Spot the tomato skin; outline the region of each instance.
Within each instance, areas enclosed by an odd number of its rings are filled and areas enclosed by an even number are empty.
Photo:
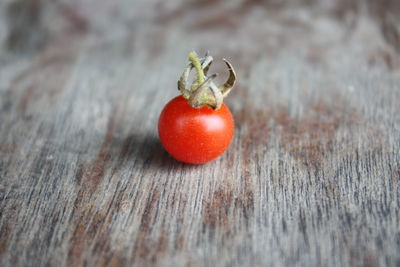
[[[159,136],[162,144],[166,151],[176,159],[185,163],[200,164],[213,160],[223,153],[228,147],[232,139],[234,132],[234,122],[233,117],[228,107],[224,104],[216,111],[211,108],[206,106],[199,108],[194,108],[189,105],[188,100],[180,96],[172,99],[164,108],[159,117],[158,128]]]

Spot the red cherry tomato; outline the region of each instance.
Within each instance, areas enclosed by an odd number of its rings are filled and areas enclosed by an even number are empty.
[[[161,113],[158,124],[159,136],[162,144],[169,154],[178,160],[186,163],[197,164],[205,163],[214,159],[223,153],[228,147],[232,139],[234,131],[234,123],[232,115],[228,108],[224,103],[219,109],[215,110],[207,106],[199,108],[194,108],[189,105],[188,100],[181,96],[177,96],[166,105]]]

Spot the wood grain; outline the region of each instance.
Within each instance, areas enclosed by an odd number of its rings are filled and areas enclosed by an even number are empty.
[[[0,42],[0,238],[0,266],[400,266],[400,7],[397,1],[230,1],[72,1],[23,0],[0,3]],[[185,165],[174,160],[162,149],[157,136],[157,118],[164,104],[177,94],[176,81],[186,63],[186,53],[193,49],[202,54],[209,49],[215,60],[212,70],[220,74],[221,83],[228,76],[221,58],[228,58],[236,68],[239,82],[226,101],[235,117],[235,137],[228,151],[216,161],[198,166]]]

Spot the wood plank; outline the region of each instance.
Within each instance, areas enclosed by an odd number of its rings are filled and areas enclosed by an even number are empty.
[[[1,266],[320,266],[398,266],[400,262],[400,55],[399,51],[400,7],[396,1],[293,1],[286,3],[271,1],[146,1],[81,1],[55,3],[42,0],[30,0],[28,6],[22,1],[7,1],[0,5],[3,45],[0,50],[0,260]],[[160,111],[168,100],[177,95],[176,82],[186,62],[186,55],[192,48],[202,54],[209,49],[215,60],[212,71],[220,74],[220,83],[228,76],[221,58],[230,59],[238,74],[238,84],[226,100],[235,118],[235,137],[228,151],[215,161],[199,166],[185,165],[174,160],[163,150],[157,136],[157,122]]]

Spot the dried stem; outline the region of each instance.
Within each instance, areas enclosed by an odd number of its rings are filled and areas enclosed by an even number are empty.
[[[189,60],[193,65],[196,70],[197,76],[197,85],[203,84],[205,80],[204,78],[204,74],[203,69],[201,65],[200,60],[197,54],[193,51],[189,53],[188,58]]]

